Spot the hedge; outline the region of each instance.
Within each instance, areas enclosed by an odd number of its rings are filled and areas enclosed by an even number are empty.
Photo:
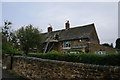
[[[11,55],[19,55],[33,57],[41,58],[46,59],[57,60],[70,62],[85,63],[92,64],[103,65],[107,65],[120,66],[120,53],[106,54],[100,54],[86,53],[76,53],[78,54],[70,53],[61,53],[56,51],[52,51],[48,53],[42,53],[32,54],[24,55],[26,54],[21,54],[21,52],[17,52],[17,51],[13,49],[14,50],[8,49],[3,53],[7,53]]]
[[[62,53],[54,51],[48,53],[44,53],[30,54],[26,55],[30,57],[35,57],[39,58],[48,59],[57,60],[70,62],[85,63],[93,64],[102,65],[107,65],[120,66],[120,53],[106,54],[97,54],[87,53],[89,54],[85,53],[76,53],[78,54],[70,53]]]

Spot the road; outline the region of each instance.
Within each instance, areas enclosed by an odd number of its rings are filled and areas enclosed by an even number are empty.
[[[24,78],[20,76],[16,76],[10,73],[10,71],[4,70],[2,70],[2,60],[0,60],[0,80],[30,80],[29,79]],[[14,72],[14,74],[15,74],[15,73]],[[2,78],[3,79],[1,79],[1,78]]]
[[[3,70],[2,73],[2,80],[28,80],[30,79],[26,79],[24,78],[19,76],[15,76],[10,73],[9,71],[5,70]]]

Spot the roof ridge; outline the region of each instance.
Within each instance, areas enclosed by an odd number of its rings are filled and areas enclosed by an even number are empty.
[[[70,29],[80,28],[87,27],[91,25],[94,25],[94,23],[90,23],[92,24],[88,24],[86,25],[80,26],[69,28]],[[67,29],[62,29],[60,30],[53,31],[50,33],[56,32],[63,31]],[[43,34],[47,34],[49,32],[44,32],[46,33],[41,33]]]

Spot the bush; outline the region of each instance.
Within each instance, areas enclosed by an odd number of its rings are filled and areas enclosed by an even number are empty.
[[[63,61],[71,62],[86,63],[92,64],[105,65],[112,65],[116,66],[114,65],[120,66],[119,62],[120,64],[120,53],[106,54],[107,55],[103,54],[96,54],[88,53],[90,54],[85,53],[87,54],[81,53],[76,53],[78,54],[70,53],[61,53],[56,51],[52,51],[48,53],[44,53],[32,54],[28,54],[28,56],[32,57],[36,57],[46,59],[58,60]]]
[[[3,45],[2,46],[2,53],[4,54],[17,55],[22,55],[21,52],[16,51],[16,49],[13,49],[12,46],[8,45],[10,44],[5,44]]]

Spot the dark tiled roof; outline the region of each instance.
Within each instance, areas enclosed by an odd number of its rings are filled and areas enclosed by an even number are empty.
[[[59,35],[59,40],[58,38],[59,41],[68,40],[77,39],[84,38],[88,38],[91,32],[94,28],[94,24],[88,24],[90,25],[78,26],[79,27],[70,28],[66,30],[66,29],[55,31],[53,31],[49,33],[43,33],[44,37],[44,41],[47,42],[47,41],[50,36],[51,41],[56,33],[57,34]]]

